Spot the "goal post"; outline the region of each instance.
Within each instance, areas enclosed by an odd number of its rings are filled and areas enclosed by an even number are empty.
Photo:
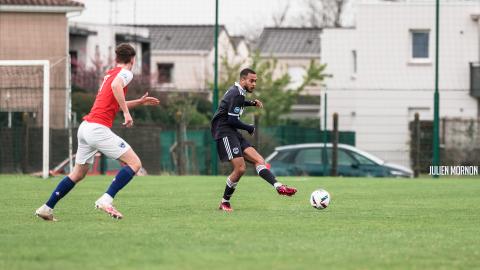
[[[0,60],[0,66],[22,67],[29,66],[43,66],[43,140],[42,144],[43,152],[42,157],[43,161],[42,164],[43,178],[49,178],[49,163],[50,155],[49,151],[50,145],[49,146],[50,132],[50,60]]]

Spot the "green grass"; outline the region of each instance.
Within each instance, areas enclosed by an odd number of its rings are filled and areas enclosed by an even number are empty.
[[[125,216],[123,220],[113,220],[103,212],[94,210],[94,202],[109,186],[112,177],[89,177],[78,185],[72,192],[57,204],[54,213],[59,222],[48,222],[35,218],[34,211],[46,201],[60,179],[42,179],[25,176],[10,176],[0,175],[0,269],[260,269],[480,269],[480,181],[476,179],[383,179],[315,178],[305,177],[279,178],[282,183],[298,188],[299,192],[293,198],[280,196],[262,179],[255,177],[243,177],[232,199],[233,212],[216,210],[224,190],[226,177],[203,177],[152,176],[135,178],[115,199],[116,208]],[[319,211],[309,205],[309,195],[317,188],[327,189],[333,198],[327,210]]]

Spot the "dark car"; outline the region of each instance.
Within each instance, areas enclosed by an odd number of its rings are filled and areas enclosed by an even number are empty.
[[[326,162],[326,175],[331,175],[332,165],[332,143],[326,143],[327,160],[324,160],[323,153],[324,143],[313,143],[311,144],[301,144],[278,147],[276,147],[274,152],[265,159],[266,165],[272,172],[275,176],[300,176],[304,175],[313,176],[325,176],[323,163]],[[397,164],[389,163],[369,153],[352,146],[343,144],[338,144],[338,176],[351,177],[398,177],[413,178],[413,171],[406,167]]]

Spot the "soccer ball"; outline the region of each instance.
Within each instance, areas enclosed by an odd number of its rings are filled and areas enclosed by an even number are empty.
[[[330,195],[326,190],[318,189],[319,190],[315,190],[311,195],[310,200],[311,205],[315,208],[319,210],[322,210],[328,207],[329,204],[331,199]]]

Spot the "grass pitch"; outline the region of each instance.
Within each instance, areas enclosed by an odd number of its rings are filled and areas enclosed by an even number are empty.
[[[279,196],[271,186],[258,177],[242,177],[232,200],[233,213],[216,209],[223,194],[226,177],[162,176],[137,177],[115,197],[115,206],[124,216],[123,220],[113,220],[105,213],[94,209],[94,203],[110,185],[111,177],[88,177],[75,187],[56,207],[54,213],[59,222],[48,222],[35,218],[34,213],[48,198],[60,179],[41,179],[28,176],[10,176],[0,175],[0,269],[250,269],[480,269],[480,181],[475,179],[392,179],[328,178],[295,177],[278,179],[283,183],[298,188],[298,193],[293,197]],[[319,211],[309,205],[309,195],[317,188],[327,189],[333,198],[327,210]]]

